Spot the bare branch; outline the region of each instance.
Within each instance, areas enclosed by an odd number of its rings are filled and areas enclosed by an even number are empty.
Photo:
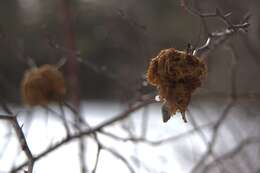
[[[201,18],[202,24],[206,33],[209,37],[204,45],[194,50],[193,54],[198,56],[200,57],[204,57],[231,38],[234,34],[241,30],[246,32],[249,25],[248,21],[250,16],[248,15],[242,19],[240,23],[236,24],[233,24],[233,23],[229,21],[228,17],[233,13],[231,12],[224,14],[218,9],[213,13],[203,13],[195,9],[190,7],[187,5],[185,0],[181,0],[181,6],[189,13],[193,15]],[[227,27],[227,28],[222,31],[218,32],[211,32],[209,31],[205,20],[204,19],[211,17],[215,17],[220,19]]]
[[[260,143],[260,141],[259,137],[251,137],[247,139],[246,139],[241,142],[232,150],[215,159],[215,160],[210,163],[206,165],[203,171],[203,173],[209,172],[216,164],[217,162],[222,161],[226,161],[227,159],[231,159],[237,155],[241,152],[242,152],[243,149],[249,145],[253,144],[257,144]]]
[[[209,144],[207,150],[203,155],[199,161],[194,167],[192,170],[193,173],[198,172],[199,169],[204,163],[208,158],[214,147],[217,139],[218,133],[219,130],[224,121],[225,120],[226,120],[232,107],[236,104],[237,98],[236,76],[237,70],[237,58],[233,51],[232,47],[229,48],[231,48],[231,52],[233,55],[231,62],[230,73],[230,86],[231,90],[229,96],[230,94],[230,100],[228,104],[225,108],[222,114],[217,122],[213,127],[213,135]]]
[[[55,150],[68,143],[74,140],[79,139],[85,136],[87,136],[99,131],[104,128],[115,123],[128,117],[132,113],[137,110],[149,104],[154,103],[154,100],[150,98],[142,102],[136,104],[131,107],[117,116],[115,116],[115,117],[105,121],[106,122],[101,123],[95,127],[92,128],[67,137],[59,142],[50,147],[35,157],[34,156],[34,161],[36,161],[47,155]],[[24,162],[19,166],[15,168],[10,172],[13,173],[14,173],[21,169],[25,166],[29,164],[29,162]]]
[[[100,143],[98,143],[98,147],[97,152],[96,159],[94,167],[92,171],[92,173],[96,173],[97,167],[99,160],[100,155],[102,147],[101,147]]]

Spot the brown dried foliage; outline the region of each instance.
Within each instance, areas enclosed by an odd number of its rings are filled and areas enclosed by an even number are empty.
[[[157,87],[159,91],[160,100],[164,101],[168,110],[171,114],[175,114],[178,110],[182,114],[183,120],[186,122],[185,112],[190,101],[191,95],[195,90],[196,88],[200,87],[205,76],[207,71],[205,63],[197,57],[182,51],[179,51],[173,48],[169,48],[161,51],[156,57],[152,59],[149,65],[147,73],[147,79],[150,84]]]
[[[64,96],[66,92],[64,77],[63,76],[56,66],[48,65],[43,65],[43,66],[36,68],[31,69],[25,72],[23,79],[21,83],[21,89],[23,100],[26,104],[33,106],[40,105],[44,106],[53,101],[60,101]]]

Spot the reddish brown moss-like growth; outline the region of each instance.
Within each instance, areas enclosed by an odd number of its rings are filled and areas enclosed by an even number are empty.
[[[43,106],[46,105],[50,102],[55,101],[60,101],[61,98],[65,95],[66,91],[64,78],[62,74],[57,68],[56,66],[48,65],[44,65],[38,68],[31,69],[25,72],[21,85],[21,90],[23,99],[25,103],[32,106],[41,105]]]
[[[184,121],[186,122],[185,112],[189,103],[191,96],[195,89],[201,86],[202,81],[206,74],[206,66],[204,62],[197,57],[182,51],[179,51],[173,48],[169,48],[161,51],[156,57],[152,59],[149,65],[147,73],[147,79],[150,84],[157,87],[159,91],[160,100],[164,101],[167,108],[171,114],[175,114],[177,111],[181,112]],[[169,118],[164,119],[165,123]]]

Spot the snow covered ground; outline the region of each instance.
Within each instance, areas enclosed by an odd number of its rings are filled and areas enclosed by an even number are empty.
[[[188,173],[206,150],[206,144],[199,133],[192,133],[184,137],[158,146],[153,146],[142,142],[137,143],[117,141],[103,135],[99,136],[100,141],[107,146],[114,149],[124,156],[135,169],[139,173],[153,172],[164,173]],[[137,136],[140,136],[144,111],[147,111],[148,117],[147,139],[154,141],[172,136],[177,136],[192,129],[191,123],[183,123],[179,114],[166,123],[162,123],[161,114],[159,105],[154,104],[145,109],[141,109],[133,113],[130,119],[126,120],[122,123],[116,123],[105,130],[123,137],[127,137],[126,128]],[[19,122],[23,127],[30,149],[34,155],[39,154],[51,145],[62,140],[65,136],[65,130],[59,118],[53,116],[41,108],[33,110],[31,115],[23,110],[17,108],[19,115]],[[78,142],[74,141],[63,146],[36,162],[34,168],[34,173],[55,173],[59,172],[66,173],[80,173]],[[239,107],[235,107],[230,111],[230,115],[221,130],[215,149],[219,154],[224,153],[234,148],[239,140],[257,131],[255,127],[259,124],[259,120],[253,122],[242,116]],[[12,166],[21,164],[26,158],[24,154],[20,149],[14,131],[6,127],[11,127],[7,122],[0,121],[0,148],[4,148],[0,153],[0,172],[6,172],[12,168]],[[116,115],[127,108],[117,103],[93,102],[87,102],[83,104],[81,113],[92,127]],[[216,121],[225,107],[225,101],[221,104],[218,104],[215,110],[216,105],[212,103],[203,104],[202,108],[200,104],[190,106],[190,112],[200,126],[201,125]],[[106,151],[102,151],[100,157],[100,161],[97,169],[97,173],[117,172],[124,173],[130,172],[124,163]],[[90,170],[93,168],[97,151],[97,147],[94,141],[90,138],[86,138],[87,145],[86,154],[86,161]],[[208,127],[205,127],[203,131],[208,142],[212,134]],[[234,138],[234,128],[240,134],[239,138]],[[232,129],[228,128],[232,123]],[[69,116],[69,111],[65,113]]]

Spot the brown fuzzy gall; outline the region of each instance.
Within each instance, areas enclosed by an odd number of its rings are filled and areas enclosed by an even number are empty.
[[[161,101],[163,101],[168,110],[171,114],[175,114],[177,111],[181,113],[184,121],[186,122],[185,112],[189,103],[191,96],[195,89],[201,86],[202,82],[206,75],[207,70],[204,61],[203,61],[197,57],[182,51],[179,51],[173,48],[169,48],[161,51],[156,57],[152,59],[149,65],[147,73],[147,79],[150,84],[157,87],[159,91],[159,96]],[[168,118],[163,117],[164,122],[167,122],[170,117]]]
[[[31,69],[25,72],[24,76],[21,83],[21,89],[23,100],[27,105],[34,106],[39,105],[44,106],[53,101],[60,101],[64,96],[66,92],[64,77],[63,76],[56,66],[48,65],[43,65],[43,66],[36,68]]]

